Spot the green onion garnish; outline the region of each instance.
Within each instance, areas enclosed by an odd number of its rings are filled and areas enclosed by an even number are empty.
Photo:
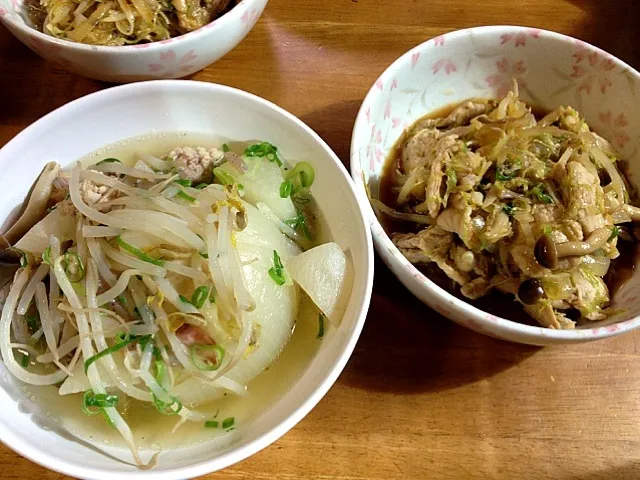
[[[209,287],[205,286],[199,286],[194,292],[191,299],[191,303],[197,308],[202,308],[207,299],[209,295]]]
[[[21,363],[22,368],[26,368],[29,366],[30,360],[30,355],[27,353],[23,353],[22,355],[20,365]]]
[[[511,204],[506,204],[504,205],[503,206],[503,210],[507,215],[512,216],[516,213],[517,209],[516,207]]]
[[[99,165],[107,163],[122,163],[119,159],[115,158],[106,158],[95,164],[98,165]]]
[[[20,267],[25,268],[29,265],[29,261],[27,256],[25,252],[15,247],[10,247],[6,250],[12,250],[16,252],[20,255]]]
[[[192,181],[188,179],[178,179],[174,182],[184,187],[191,187],[192,185]]]
[[[620,226],[619,228],[616,224],[612,229],[612,232],[610,236],[607,241],[609,242],[613,240],[617,237],[618,237],[621,231]]]
[[[555,202],[554,201],[552,197],[546,192],[542,184],[537,184],[531,191],[536,198],[540,201],[547,204],[551,204]]]
[[[318,318],[319,324],[319,329],[318,334],[316,338],[320,339],[324,336],[325,326],[325,322],[326,316],[322,313],[320,313]]]
[[[51,255],[51,246],[48,246],[44,251],[42,255],[42,261],[47,264],[50,265],[52,265],[50,257]]]
[[[299,181],[300,187],[305,188],[310,188],[314,181],[315,177],[315,173],[313,168],[308,162],[302,161],[296,164],[293,170],[287,177]]]
[[[172,415],[178,414],[182,409],[182,404],[179,399],[173,396],[170,396],[171,402],[167,403],[160,400],[153,393],[153,403],[157,410],[162,414],[167,416]]]
[[[156,360],[155,363],[156,371],[156,375],[155,377],[158,382],[161,386],[164,379],[166,372],[166,366],[164,361],[162,360]]]
[[[226,153],[230,151],[230,148],[228,144],[227,143],[223,143],[225,144],[222,144],[222,150],[225,154]]]
[[[233,417],[229,417],[222,421],[222,428],[225,429],[229,428],[234,426],[235,422],[235,418]]]
[[[216,294],[215,288],[212,287],[210,292],[209,299],[210,303],[215,303],[215,292]]]
[[[307,239],[308,240],[312,240],[311,234],[307,224],[306,218],[302,211],[298,211],[296,217],[289,219],[283,222],[295,230],[299,228]]]
[[[165,262],[161,260],[151,257],[144,252],[138,248],[128,243],[119,236],[116,239],[116,243],[123,249],[127,251],[135,256],[139,259],[146,262],[151,263],[158,266],[163,266]]]
[[[199,255],[203,258],[208,259],[209,257],[207,253],[205,253],[199,252]]]
[[[31,314],[26,314],[25,317],[28,329],[32,335],[40,328],[41,323],[40,318],[38,313],[33,313]]]
[[[233,185],[235,181],[234,180],[234,179],[230,174],[225,171],[220,169],[221,168],[215,168],[213,171],[214,177],[223,185]]]
[[[90,365],[99,359],[107,355],[109,355],[124,348],[130,344],[138,341],[142,341],[145,339],[148,341],[151,337],[151,335],[147,335],[141,336],[132,335],[128,334],[121,335],[123,334],[116,335],[117,343],[110,347],[99,352],[91,357],[85,361],[84,366],[85,373],[87,372]]]
[[[179,191],[176,195],[176,197],[186,201],[190,203],[192,203],[196,202],[197,198],[193,197],[182,191]]]
[[[77,254],[73,252],[67,252],[62,255],[61,265],[66,275],[70,282],[76,283],[83,279],[85,275],[85,271],[84,266],[81,260]]]
[[[274,281],[277,285],[283,285],[286,281],[284,274],[284,267],[278,254],[275,249],[273,252],[273,257],[274,267],[271,267],[268,272],[270,276]]]
[[[194,186],[196,187],[193,188],[200,190],[205,188],[209,185],[206,183],[200,183]]]
[[[180,300],[185,303],[189,303],[190,305],[191,301],[188,298],[183,295],[180,294],[179,297]]]
[[[209,420],[211,421],[206,421],[204,425],[206,429],[207,428],[218,428],[219,424],[219,422],[214,420]]]
[[[287,198],[291,195],[293,187],[292,183],[288,180],[285,180],[280,186],[280,197],[283,198]]]
[[[199,370],[208,371],[214,371],[221,367],[225,352],[223,348],[218,345],[193,344],[190,349],[190,354],[192,362]],[[211,357],[212,353],[216,361],[212,361]]]
[[[282,162],[279,157],[277,147],[267,142],[260,142],[262,143],[251,145],[245,150],[244,155],[248,157],[262,157],[266,158],[271,162],[275,162],[278,166],[282,166]]]
[[[116,407],[118,403],[118,398],[116,395],[104,394],[95,394],[92,389],[85,391],[82,401],[82,410],[86,415],[91,416],[101,413],[103,409]],[[96,408],[96,410],[90,410],[90,408]]]

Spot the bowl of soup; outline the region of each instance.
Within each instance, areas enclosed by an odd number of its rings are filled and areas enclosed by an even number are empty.
[[[636,271],[640,211],[636,188],[640,166],[635,131],[640,127],[637,93],[639,73],[612,55],[577,39],[533,28],[492,26],[456,31],[429,40],[401,56],[375,81],[363,103],[352,134],[351,170],[360,198],[368,201],[374,241],[380,255],[405,286],[437,312],[476,331],[508,340],[539,345],[593,340],[629,331],[640,326],[640,302],[635,294],[640,277]]]
[[[3,305],[0,323],[0,395],[2,406],[0,440],[18,453],[53,470],[79,478],[192,478],[234,464],[270,444],[299,422],[331,387],[350,356],[364,323],[372,289],[373,253],[368,224],[345,169],[330,148],[301,121],[274,105],[253,95],[221,85],[176,81],[153,81],[118,87],[84,97],[53,112],[23,131],[0,150],[8,187],[3,192],[1,268]]]
[[[255,25],[267,4],[267,0],[215,0],[201,3],[197,0],[156,1],[139,2],[130,0],[103,2],[94,1],[76,2],[65,0],[0,0],[0,20],[9,31],[34,52],[74,73],[99,80],[120,83],[154,79],[180,78],[193,74],[216,61],[236,47]]]

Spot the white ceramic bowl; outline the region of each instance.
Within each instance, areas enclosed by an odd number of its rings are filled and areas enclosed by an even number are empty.
[[[342,248],[349,251],[355,268],[355,279],[347,310],[339,327],[323,344],[298,381],[284,394],[251,421],[217,439],[190,447],[162,452],[155,470],[144,472],[118,462],[68,438],[39,414],[37,407],[21,393],[12,377],[0,362],[0,440],[18,453],[49,468],[78,478],[99,480],[135,478],[177,480],[198,476],[226,467],[247,457],[270,444],[289,430],[309,412],[330,388],[347,362],[363,326],[371,295],[373,272],[373,250],[368,222],[345,168],[328,146],[304,123],[278,107],[256,96],[225,86],[189,81],[153,81],[112,88],[85,97],[64,106],[34,123],[0,150],[0,169],[3,173],[3,188],[0,192],[0,218],[5,219],[14,208],[22,203],[28,190],[46,162],[53,161],[66,165],[104,146],[126,139],[154,133],[171,132],[205,133],[221,139],[244,141],[263,139],[276,144],[285,158],[310,161],[316,173],[313,193],[326,219],[333,238]]]
[[[351,170],[358,194],[363,201],[367,200],[365,185],[369,185],[375,197],[384,160],[404,128],[420,117],[441,107],[473,97],[500,97],[508,90],[512,77],[518,80],[523,99],[548,110],[566,103],[577,108],[596,131],[608,138],[630,163],[631,182],[638,186],[640,175],[640,74],[628,65],[600,49],[573,38],[542,30],[509,26],[489,26],[457,31],[429,40],[409,51],[392,64],[377,80],[365,98],[356,120],[351,145]],[[614,297],[614,306],[624,306],[626,313],[620,317],[573,330],[554,330],[517,323],[482,311],[444,291],[421,273],[405,259],[386,234],[372,210],[368,205],[375,247],[385,262],[410,291],[437,311],[460,324],[482,333],[509,340],[538,345],[587,341],[626,332],[640,327],[640,299],[636,296],[640,286],[640,270]]]
[[[153,43],[124,46],[94,46],[58,39],[45,34],[32,27],[26,12],[25,0],[0,0],[0,21],[24,44],[39,55],[48,60],[59,64],[68,70],[87,77],[105,81],[122,83],[142,80],[179,78],[195,73],[221,58],[238,45],[253,27],[262,13],[268,0],[241,0],[239,4],[224,15],[198,30],[173,38]]]

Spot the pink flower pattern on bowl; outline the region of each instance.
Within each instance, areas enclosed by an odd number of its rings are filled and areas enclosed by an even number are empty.
[[[193,69],[191,62],[197,58],[197,56],[192,49],[179,58],[178,59],[174,50],[170,50],[159,54],[159,62],[148,64],[149,73],[158,74],[164,78],[171,77],[177,78],[185,75],[185,74]]]
[[[564,104],[577,108],[596,131],[610,140],[631,166],[630,180],[637,185],[640,178],[640,136],[632,134],[640,129],[640,99],[638,83],[640,74],[627,65],[599,49],[583,42],[548,31],[519,27],[480,27],[450,33],[427,41],[408,52],[388,68],[377,80],[364,100],[354,128],[351,147],[352,175],[363,202],[368,202],[367,190],[376,195],[380,176],[386,155],[406,127],[420,117],[443,106],[474,97],[496,97],[506,94],[514,77],[518,80],[521,96],[527,101],[544,109],[551,109]],[[453,320],[483,333],[524,343],[541,344],[576,342],[617,334],[640,326],[640,298],[633,292],[640,290],[640,271],[614,298],[614,305],[625,305],[626,312],[588,328],[571,331],[555,331],[508,321],[480,311],[443,292],[403,257],[384,232],[373,211],[369,208],[375,245],[381,257],[399,279],[419,298],[432,307],[436,306]]]

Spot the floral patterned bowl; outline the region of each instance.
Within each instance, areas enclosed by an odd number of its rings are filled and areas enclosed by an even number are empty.
[[[375,246],[386,264],[411,292],[438,312],[456,322],[484,334],[517,342],[540,345],[588,341],[627,332],[640,326],[640,271],[636,270],[634,276],[613,296],[613,306],[625,310],[618,316],[573,330],[555,330],[522,324],[487,313],[457,298],[439,287],[406,260],[384,231],[368,202],[367,188],[375,198],[384,162],[394,143],[406,127],[420,117],[441,107],[473,97],[498,97],[506,93],[512,78],[518,79],[522,99],[547,110],[566,104],[576,107],[585,117],[590,126],[611,141],[629,163],[631,183],[637,186],[640,175],[640,74],[622,61],[595,47],[574,38],[542,30],[510,26],[489,26],[456,31],[432,39],[414,48],[395,61],[375,82],[365,99],[356,120],[351,143],[351,173],[361,198],[368,206]]]
[[[110,82],[129,82],[142,80],[179,78],[195,73],[219,59],[237,46],[253,27],[263,11],[268,0],[242,0],[230,11],[202,28],[178,37],[153,43],[124,46],[92,46],[58,39],[43,33],[33,27],[28,17],[25,0],[0,0],[0,20],[18,39],[32,50],[47,60],[60,64],[68,70],[87,77]]]

